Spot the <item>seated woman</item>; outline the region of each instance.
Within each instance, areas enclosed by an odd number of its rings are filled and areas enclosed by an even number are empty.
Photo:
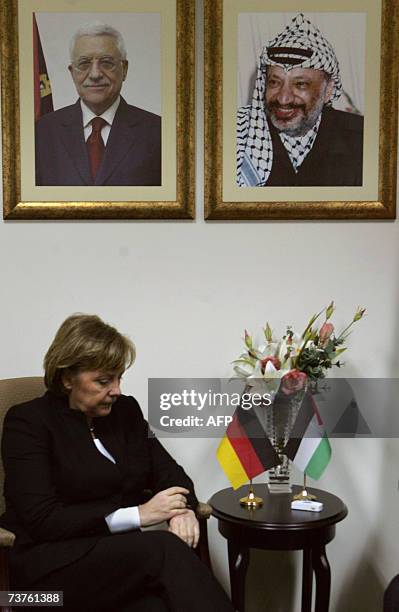
[[[134,361],[136,351],[131,341],[96,316],[78,314],[67,318],[58,331],[44,359],[46,391],[44,396],[11,408],[5,417],[2,447],[5,476],[6,511],[1,524],[16,533],[16,542],[10,553],[11,583],[14,590],[63,590],[64,609],[78,611],[109,609],[116,612],[141,611],[232,611],[232,606],[223,590],[191,549],[197,545],[199,531],[194,509],[197,503],[192,481],[152,434],[135,399],[121,395],[120,380],[123,373]],[[169,520],[169,531],[141,531],[139,527],[157,524]],[[152,489],[154,496],[143,503],[143,489]]]

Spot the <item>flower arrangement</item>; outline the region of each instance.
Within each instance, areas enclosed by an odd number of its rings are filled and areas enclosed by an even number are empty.
[[[303,389],[308,380],[314,382],[325,377],[328,370],[334,366],[339,368],[343,365],[339,359],[342,354],[346,349],[345,344],[352,326],[363,317],[366,309],[359,307],[356,311],[351,322],[338,334],[330,320],[335,310],[334,302],[311,317],[302,334],[295,333],[291,326],[287,326],[285,334],[279,339],[275,338],[268,322],[263,330],[264,340],[257,347],[251,335],[245,329],[245,351],[233,362],[235,375],[240,378],[244,378],[251,387],[251,379],[261,379],[276,391],[279,386],[283,393],[289,395]],[[319,328],[316,323],[324,313],[324,320]]]

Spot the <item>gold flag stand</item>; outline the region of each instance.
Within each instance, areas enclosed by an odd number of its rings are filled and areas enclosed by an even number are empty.
[[[255,509],[263,505],[263,499],[260,497],[255,496],[255,494],[253,489],[252,478],[250,481],[248,495],[240,499],[240,505],[250,509]]]
[[[304,473],[304,479],[303,488],[301,492],[293,497],[293,500],[310,501],[317,499],[318,498],[314,495],[309,493],[306,488],[306,473]]]

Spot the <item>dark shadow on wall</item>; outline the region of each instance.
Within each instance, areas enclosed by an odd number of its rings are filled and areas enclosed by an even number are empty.
[[[361,564],[348,575],[340,590],[340,594],[336,604],[331,612],[382,612],[383,598],[384,589],[386,585],[382,584],[380,578],[377,574],[372,564],[366,560],[361,560]]]
[[[300,609],[300,600],[296,603],[296,593],[298,588],[300,594],[302,553],[281,551],[269,551],[250,549],[250,563],[247,574],[246,589],[246,612],[293,612]]]
[[[298,612],[301,608],[301,559],[302,553],[291,553],[283,551],[265,551],[252,549],[246,584],[246,612]],[[382,612],[382,606],[384,590],[386,585],[382,583],[374,568],[373,564],[363,560],[360,565],[350,573],[341,587],[339,596],[335,600],[335,606],[330,602],[330,612]],[[313,596],[315,593],[315,583],[313,583]],[[334,576],[331,587],[334,589]]]

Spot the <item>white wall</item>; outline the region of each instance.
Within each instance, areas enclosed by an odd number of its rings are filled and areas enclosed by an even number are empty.
[[[0,377],[9,377],[40,374],[42,357],[59,323],[74,311],[96,313],[131,335],[138,348],[137,365],[125,376],[124,391],[135,394],[146,411],[147,377],[218,377],[230,374],[230,363],[240,350],[243,327],[256,331],[267,319],[277,327],[291,322],[300,328],[314,310],[336,299],[338,326],[351,317],[357,304],[367,306],[368,314],[351,336],[346,372],[348,376],[395,377],[398,370],[399,222],[203,222],[203,103],[202,18],[198,9],[197,90],[197,220],[193,222],[106,221],[100,222],[0,222],[1,300],[0,337]],[[332,612],[373,612],[379,610],[382,592],[391,576],[399,571],[398,467],[399,447],[397,440],[333,440],[333,460],[318,486],[341,496],[349,507],[349,517],[337,527],[337,538],[327,547],[333,576]],[[282,554],[254,553],[249,578],[251,604],[248,611],[297,612],[300,608],[298,594],[300,575],[296,574],[295,604],[278,604],[289,596],[295,573],[291,558]],[[200,498],[204,499],[228,484],[215,459],[216,440],[167,440],[165,444],[194,477]],[[216,574],[227,584],[226,543],[217,532],[214,519],[210,519],[211,546]]]

